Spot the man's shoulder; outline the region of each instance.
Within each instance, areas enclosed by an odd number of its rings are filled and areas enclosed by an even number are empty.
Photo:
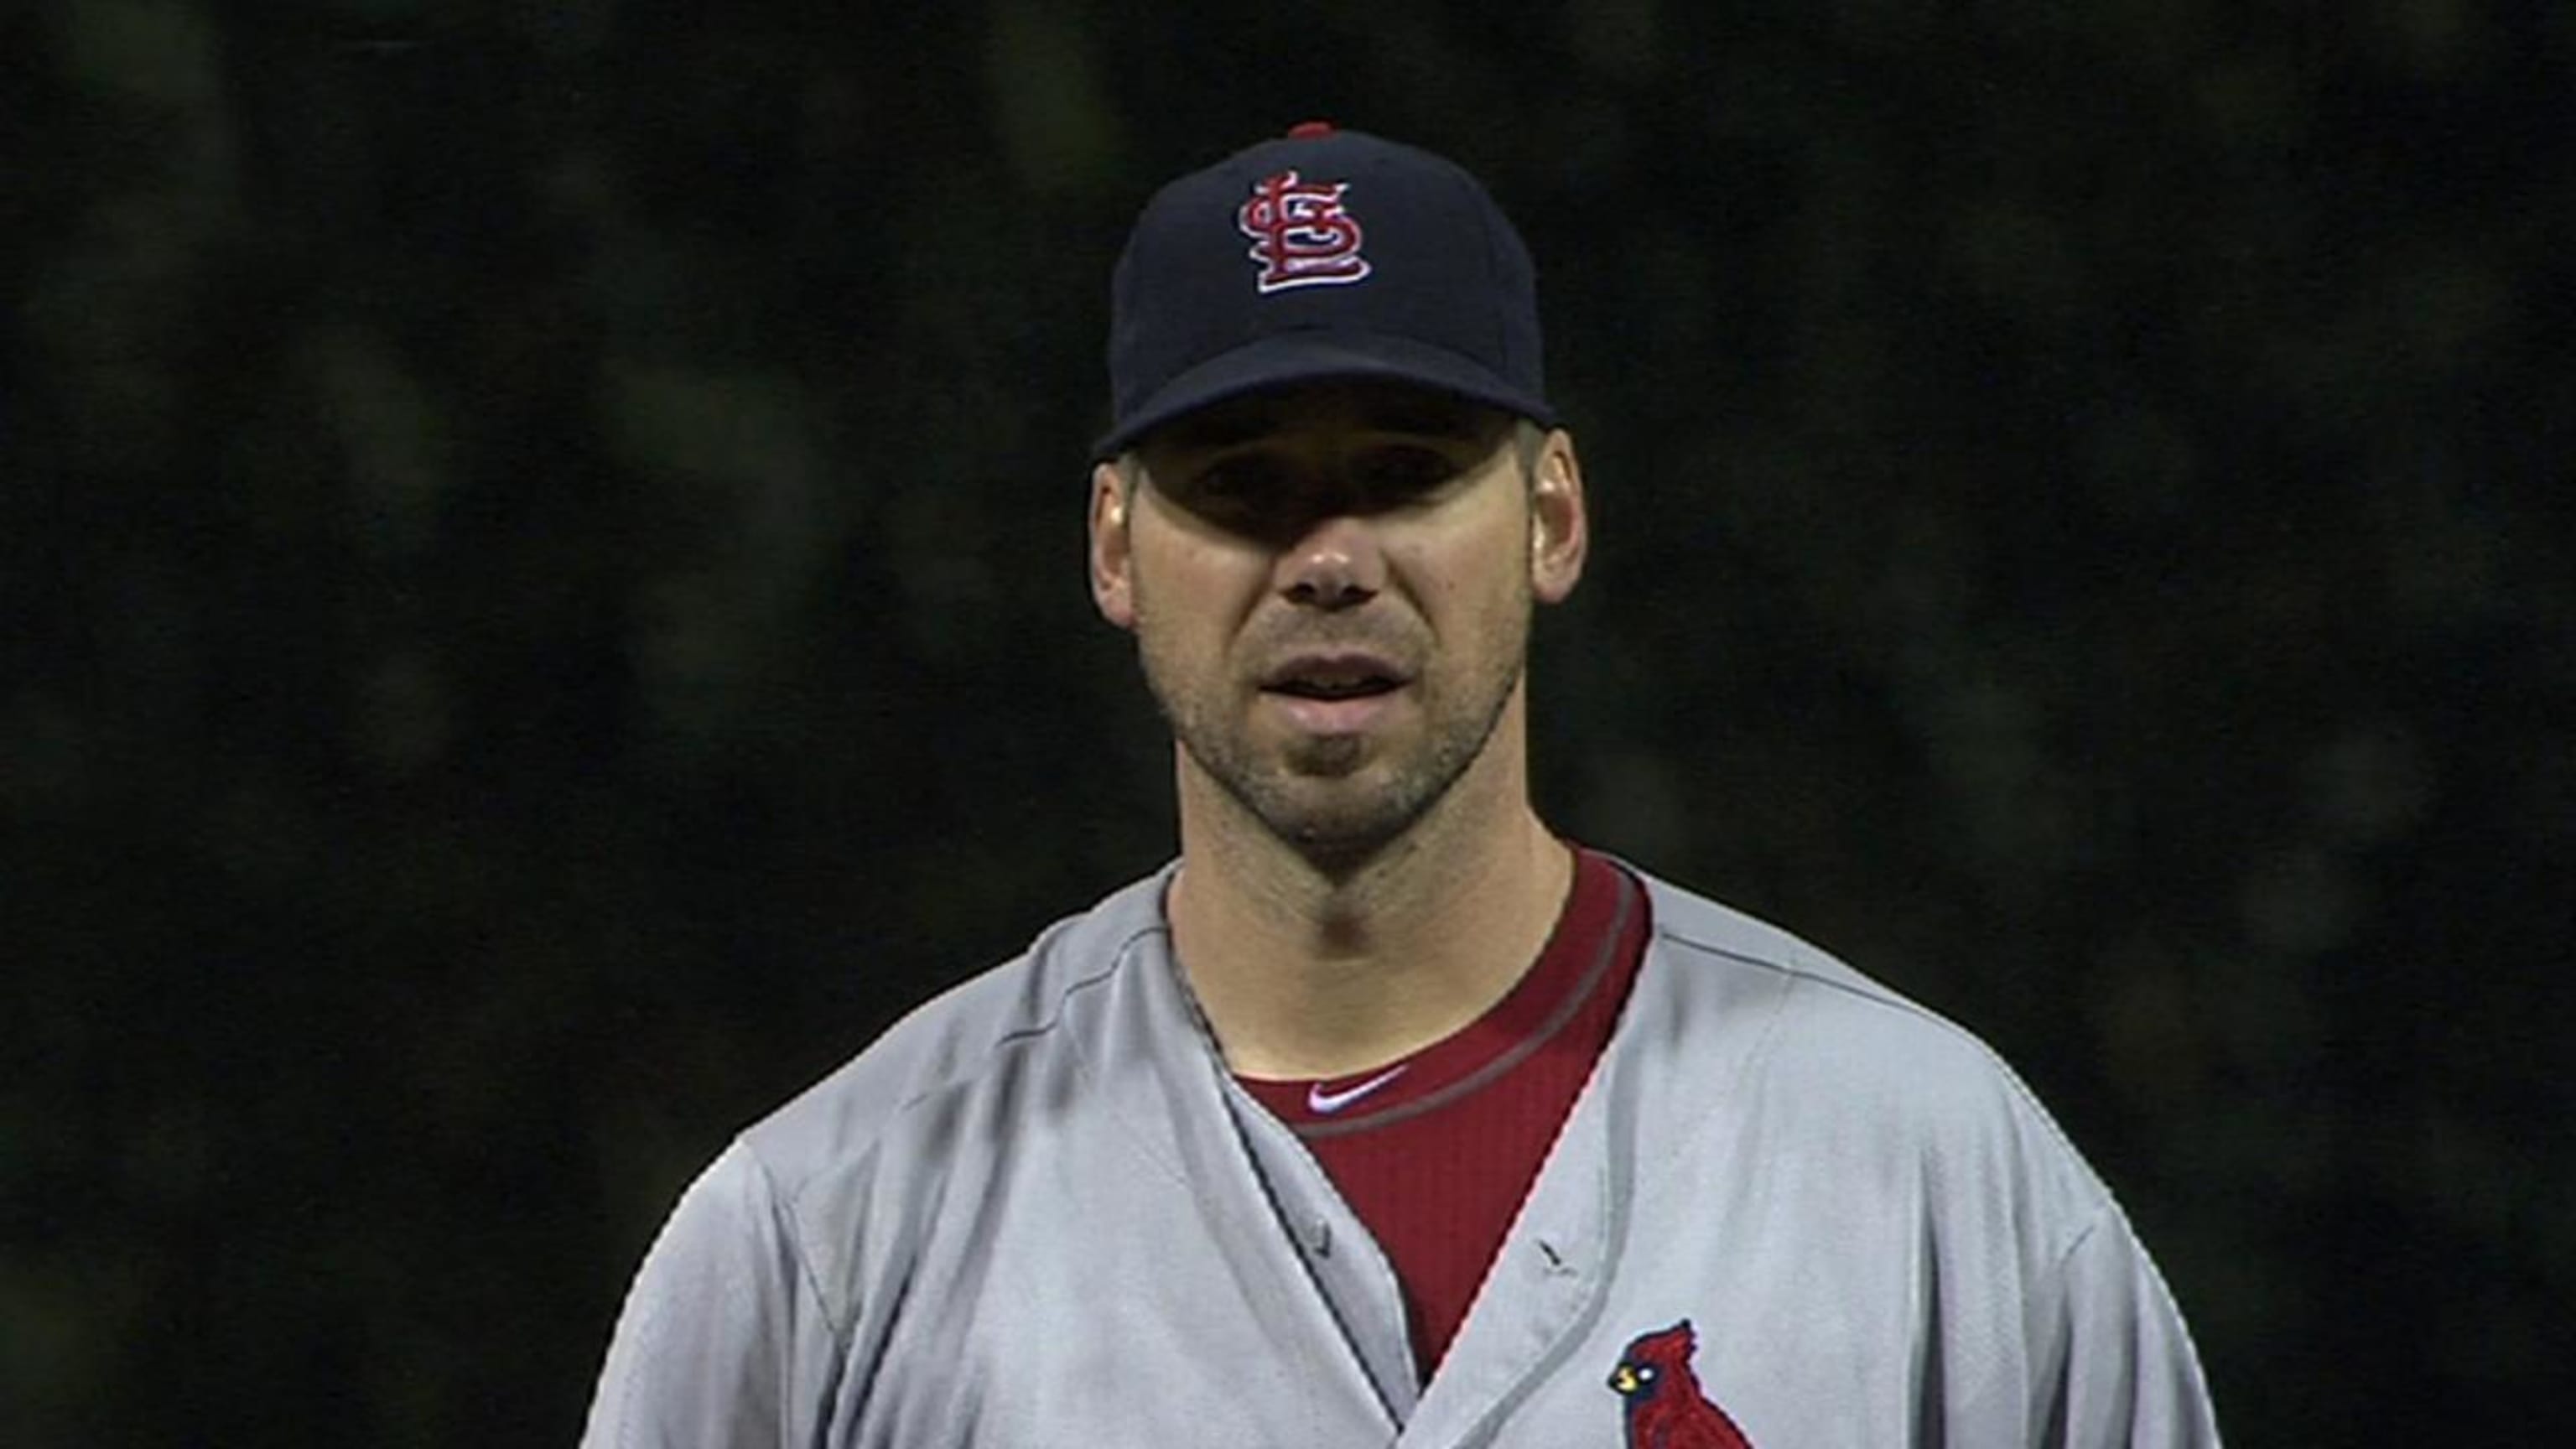
[[[1647,888],[1653,927],[1652,945],[1696,984],[1767,997],[1798,997],[1803,1009],[1848,1009],[1866,1017],[1883,1018],[1891,1030],[1950,1038],[1967,1037],[1963,1029],[1811,941],[1779,925],[1630,866]]]
[[[744,1132],[743,1143],[787,1193],[813,1175],[873,1159],[899,1124],[1036,1059],[1059,1057],[1065,1049],[1069,1007],[1087,991],[1105,984],[1135,958],[1137,942],[1164,931],[1160,900],[1168,870],[1130,883],[1083,910],[1046,926],[1020,954],[962,980],[909,1011],[856,1055]]]
[[[1666,957],[1665,1004],[1686,1044],[1680,1050],[1743,1063],[1744,1076],[1731,1085],[1747,1098],[1823,1125],[1860,1125],[1884,1146],[1958,1146],[2011,1139],[2017,1149],[2072,1170],[2071,1188],[2090,1196],[2089,1172],[2038,1098],[1998,1052],[1977,1033],[1786,929],[1666,882],[1646,876],[1655,917],[1655,945]]]

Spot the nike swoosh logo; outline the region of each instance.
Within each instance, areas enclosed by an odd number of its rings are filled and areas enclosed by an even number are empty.
[[[1305,1102],[1309,1110],[1320,1115],[1335,1114],[1375,1092],[1403,1073],[1409,1064],[1399,1064],[1355,1085],[1335,1092],[1327,1092],[1321,1083],[1311,1084]]]

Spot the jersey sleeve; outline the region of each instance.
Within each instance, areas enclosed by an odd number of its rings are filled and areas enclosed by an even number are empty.
[[[2070,1250],[2057,1275],[2062,1292],[2052,1304],[2056,1320],[2043,1331],[2054,1351],[2046,1361],[2048,1418],[2034,1443],[2078,1449],[2218,1449],[2220,1439],[2205,1381],[2181,1313],[2150,1258],[2117,1208],[2106,1207],[2100,1221]]]
[[[827,1395],[834,1362],[833,1333],[801,1260],[770,1176],[748,1146],[739,1140],[720,1155],[684,1193],[642,1263],[622,1310],[599,1380],[581,1445],[586,1449],[765,1449],[812,1440],[813,1417]]]

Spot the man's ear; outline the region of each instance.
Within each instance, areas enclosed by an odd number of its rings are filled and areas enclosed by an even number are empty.
[[[1589,549],[1588,515],[1579,460],[1570,434],[1560,428],[1547,432],[1534,463],[1531,491],[1530,565],[1533,595],[1541,603],[1557,603],[1569,596],[1580,578]]]
[[[1091,589],[1098,611],[1109,622],[1124,630],[1135,627],[1130,536],[1130,486],[1116,462],[1101,462],[1093,468],[1088,531],[1088,560]]]

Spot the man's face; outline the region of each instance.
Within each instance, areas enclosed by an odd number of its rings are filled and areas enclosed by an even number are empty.
[[[1583,543],[1579,480],[1563,433],[1521,439],[1510,416],[1430,392],[1384,385],[1334,384],[1267,394],[1214,406],[1158,430],[1142,446],[1126,479],[1106,467],[1094,479],[1093,584],[1105,616],[1136,633],[1147,681],[1176,735],[1185,768],[1203,774],[1279,838],[1318,860],[1360,860],[1398,837],[1479,761],[1519,693],[1534,600],[1563,598],[1579,572]]]

